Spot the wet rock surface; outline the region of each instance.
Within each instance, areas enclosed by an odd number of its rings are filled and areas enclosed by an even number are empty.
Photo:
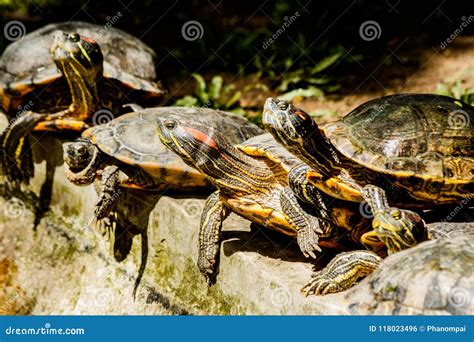
[[[190,198],[175,199],[167,197],[161,198],[149,216],[149,253],[147,266],[135,300],[131,294],[140,263],[140,236],[135,236],[131,254],[122,262],[117,262],[112,255],[112,237],[90,224],[92,209],[97,197],[93,187],[76,187],[65,179],[61,168],[57,168],[52,209],[33,231],[33,211],[35,197],[42,179],[43,164],[38,167],[31,189],[13,190],[2,187],[3,196],[0,203],[0,314],[286,314],[474,314],[474,304],[472,300],[474,277],[472,273],[473,255],[473,223],[432,223],[429,228],[438,233],[437,225],[442,225],[444,233],[438,234],[438,240],[425,242],[417,247],[388,257],[377,271],[346,292],[319,297],[306,297],[299,290],[310,278],[313,270],[322,268],[334,256],[330,251],[323,253],[314,264],[302,257],[294,240],[266,230],[250,228],[249,222],[232,215],[224,224],[224,241],[221,252],[220,272],[216,285],[208,287],[196,266],[198,229],[200,212],[204,204],[204,199]]]

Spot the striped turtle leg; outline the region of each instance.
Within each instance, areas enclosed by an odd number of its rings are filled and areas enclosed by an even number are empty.
[[[37,113],[27,112],[10,125],[6,127],[1,136],[2,164],[3,173],[9,181],[16,181],[28,184],[31,177],[33,177],[34,172],[32,154],[28,138],[28,132],[32,131],[37,122],[41,119],[42,115]]]
[[[331,216],[330,213],[328,200],[328,196],[323,196],[320,190],[311,183],[308,179],[308,174],[312,172],[312,170],[307,164],[302,163],[295,166],[289,171],[288,176],[289,186],[299,200],[313,208],[317,213],[319,217],[329,220]]]
[[[129,177],[119,169],[118,166],[112,165],[104,168],[101,177],[101,181],[99,186],[98,195],[99,197],[94,210],[95,219],[100,220],[107,216],[112,211],[124,190],[119,187],[121,183],[125,182]]]
[[[201,218],[199,237],[199,246],[198,265],[199,269],[204,276],[209,285],[213,284],[216,279],[218,271],[222,223],[227,218],[230,213],[229,209],[225,207],[221,200],[219,190],[209,196],[205,204]]]
[[[312,294],[319,295],[340,292],[350,288],[354,284],[361,278],[365,277],[373,272],[378,266],[383,259],[373,252],[363,250],[344,252],[339,254],[329,262],[325,268],[313,274],[311,281],[301,289],[307,296]]]
[[[316,258],[315,252],[321,252],[321,248],[319,246],[319,237],[326,230],[325,226],[329,223],[308,213],[308,212],[304,210],[300,202],[292,190],[288,187],[282,191],[280,198],[280,202],[283,212],[292,226],[294,227],[297,233],[297,241],[301,250],[306,257]]]

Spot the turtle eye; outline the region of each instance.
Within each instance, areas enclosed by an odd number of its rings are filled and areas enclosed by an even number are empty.
[[[77,151],[78,151],[78,154],[82,156],[85,155],[86,151],[86,148],[84,146],[80,146]]]
[[[167,120],[164,122],[164,126],[169,130],[174,130],[172,129],[176,128],[177,124],[176,120]]]
[[[80,35],[77,33],[72,33],[68,35],[68,39],[73,42],[77,42],[80,41]]]
[[[395,220],[399,220],[401,217],[401,211],[397,209],[396,209],[392,211],[391,210],[390,214]]]

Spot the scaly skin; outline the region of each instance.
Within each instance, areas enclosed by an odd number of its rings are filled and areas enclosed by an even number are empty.
[[[314,121],[308,114],[285,101],[268,98],[265,104],[263,122],[265,126],[280,143],[292,153],[306,161],[310,167],[306,173],[307,180],[320,190],[333,197],[349,201],[361,202],[365,201],[370,205],[379,200],[372,197],[379,193],[385,198],[385,191],[381,188],[371,184],[372,191],[364,191],[364,185],[350,176],[349,170],[354,174],[365,174],[368,179],[371,171],[339,154]],[[399,221],[386,221],[385,225],[394,224],[390,229],[394,232],[405,228],[399,226]],[[374,226],[385,219],[379,216],[379,211],[374,210]],[[417,226],[417,221],[412,223]],[[415,219],[417,214],[413,213]]]
[[[163,143],[169,148],[183,158],[185,162],[201,171],[211,179],[218,189],[207,201],[201,220],[199,258],[198,266],[210,284],[214,282],[218,271],[219,255],[222,223],[231,211],[254,222],[288,235],[296,235],[300,248],[305,255],[314,256],[324,241],[331,248],[337,241],[337,217],[343,221],[342,226],[348,226],[346,236],[353,227],[349,227],[353,221],[351,216],[357,215],[344,208],[339,213],[337,204],[326,205],[327,196],[320,193],[299,175],[306,170],[296,163],[297,172],[292,172],[291,182],[300,186],[295,192],[291,191],[286,180],[287,172],[282,172],[280,162],[276,156],[267,156],[256,147],[244,146],[243,150],[250,154],[244,154],[226,141],[225,137],[216,130],[188,120],[171,116],[158,119],[158,132]],[[358,279],[372,273],[382,258],[372,251],[353,251],[338,255],[326,268],[315,276],[305,289],[310,293],[321,294],[344,290],[353,285]],[[410,231],[414,229],[405,218],[406,211],[400,211],[400,218],[404,223],[400,228]],[[389,236],[390,231],[384,234],[385,241],[393,240],[400,241],[396,235],[403,233],[399,231]],[[320,216],[312,215],[310,203],[315,206]],[[277,195],[280,199],[280,205],[271,202]],[[420,219],[418,229],[424,229],[424,222]],[[370,230],[370,222],[366,221],[365,229]],[[390,213],[389,208],[385,208],[382,201],[380,207]],[[354,229],[363,231],[364,225]],[[390,248],[394,246],[406,247],[401,245],[389,244]],[[312,234],[316,234],[316,239],[312,240]],[[374,238],[366,240],[374,243]]]

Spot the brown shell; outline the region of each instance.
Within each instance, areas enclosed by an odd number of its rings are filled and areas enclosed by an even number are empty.
[[[51,57],[50,52],[54,31],[59,30],[67,32],[77,32],[81,35],[95,39],[101,47],[104,57],[104,76],[119,81],[123,86],[151,93],[162,94],[159,84],[153,82],[156,78],[155,65],[155,54],[153,50],[137,38],[123,31],[110,27],[101,26],[84,22],[73,21],[61,23],[50,24],[32,32],[7,47],[4,52],[0,64],[0,96],[7,89],[16,95],[23,95],[33,90],[38,86],[50,83],[62,76],[56,67]]]
[[[400,178],[415,176],[430,181],[438,180],[446,184],[453,183],[468,183],[474,181],[474,108],[449,97],[425,94],[401,94],[384,97],[370,101],[358,107],[338,122],[332,123],[322,127],[325,133],[335,147],[346,157],[370,169]]]
[[[168,107],[155,107],[123,115],[106,124],[93,127],[83,132],[83,137],[91,140],[103,152],[126,164],[141,168],[155,179],[159,179],[163,183],[171,184],[183,181],[192,186],[192,179],[202,180],[204,176],[194,169],[186,165],[181,158],[165,147],[159,139],[156,128],[157,119],[160,115],[167,114],[182,116],[219,128],[233,144],[241,143],[251,137],[263,133],[261,129],[239,116],[217,110],[202,108]]]

